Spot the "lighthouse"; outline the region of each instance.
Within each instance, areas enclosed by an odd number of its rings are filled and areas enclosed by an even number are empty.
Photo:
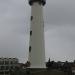
[[[45,50],[44,35],[44,27],[43,12],[43,7],[46,3],[46,1],[44,0],[29,0],[29,5],[31,6],[31,10],[30,23],[30,34],[29,49],[29,55],[28,60],[30,63],[30,67],[33,68],[45,68]]]

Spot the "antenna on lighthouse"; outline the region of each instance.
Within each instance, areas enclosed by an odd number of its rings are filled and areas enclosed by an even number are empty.
[[[45,50],[44,35],[44,27],[43,12],[43,7],[46,3],[46,1],[44,0],[29,0],[29,5],[31,6],[31,10],[30,25],[30,35],[29,50],[29,56],[28,61],[29,61],[31,65],[29,66],[32,68],[45,68]]]

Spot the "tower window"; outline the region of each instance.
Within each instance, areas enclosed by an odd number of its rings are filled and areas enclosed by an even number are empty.
[[[33,16],[31,16],[31,22],[33,20]]]
[[[30,37],[32,35],[32,31],[30,31]]]
[[[31,45],[29,48],[29,52],[31,52]]]

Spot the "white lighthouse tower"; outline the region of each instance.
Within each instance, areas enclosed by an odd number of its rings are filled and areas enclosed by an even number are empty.
[[[28,61],[29,61],[31,65],[29,66],[32,68],[45,68],[45,52],[44,39],[44,26],[43,13],[43,6],[45,5],[46,1],[44,0],[29,0],[29,3],[31,7],[31,18],[30,19],[31,23],[30,21],[31,26],[30,27],[30,38],[29,51],[29,56]]]

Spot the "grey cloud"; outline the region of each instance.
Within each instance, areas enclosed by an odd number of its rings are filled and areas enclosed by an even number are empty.
[[[53,61],[53,59],[57,61],[57,60],[66,61],[66,60],[73,61],[75,58],[75,53],[74,55],[75,51],[74,48],[75,50],[75,38],[74,40],[75,36],[75,32],[74,34],[75,30],[75,28],[74,30],[75,26],[73,27],[69,26],[67,27],[66,25],[64,29],[63,25],[62,27],[60,26],[56,26],[58,27],[49,30],[45,32],[45,41],[46,45],[45,43],[46,47],[46,60],[47,58],[47,61],[50,56]]]
[[[49,0],[51,1],[48,0],[47,3],[47,4],[45,8],[45,14],[46,22],[49,24],[57,25],[56,24],[58,25],[63,24],[75,24],[75,1],[73,0],[64,0],[66,1],[62,0],[58,1],[60,0],[55,1],[57,0]]]
[[[27,60],[28,54],[27,55],[28,51],[29,37],[28,32],[29,34],[29,21],[28,21],[30,16],[28,15],[30,14],[28,14],[30,10],[26,10],[28,9],[27,6],[28,6],[26,2],[27,1],[21,0],[0,0],[0,57],[4,56],[5,57],[17,57],[19,58],[21,62],[25,62]]]
[[[68,60],[69,61],[73,61],[75,58],[75,54],[74,56],[75,50],[74,51],[75,47],[75,38],[74,40],[75,36],[75,7],[74,9],[75,5],[75,1],[73,0],[48,0],[46,5],[44,9],[45,26],[45,41],[46,49],[45,47],[46,51],[46,59],[47,61],[50,56],[52,60],[53,60],[53,59],[57,61],[59,60],[64,61]]]

